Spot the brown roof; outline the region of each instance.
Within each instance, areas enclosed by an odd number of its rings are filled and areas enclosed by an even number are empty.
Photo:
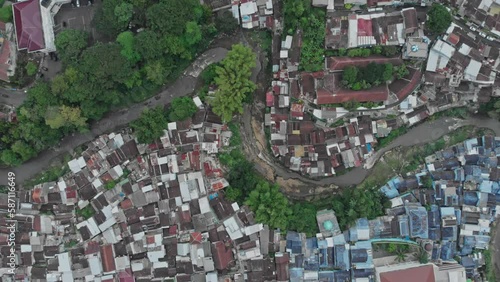
[[[398,58],[389,58],[381,56],[371,56],[369,57],[357,57],[353,58],[347,57],[327,57],[327,67],[329,71],[341,71],[348,66],[353,66],[362,67],[366,66],[370,63],[374,62],[379,64],[386,63],[390,63],[394,65],[402,65],[402,59]]]
[[[381,102],[387,100],[388,96],[388,91],[387,86],[383,85],[380,86],[371,88],[371,89],[357,91],[345,89],[340,89],[332,93],[324,89],[317,89],[317,104],[320,105],[328,104],[343,103],[348,101],[369,102]]]
[[[227,268],[234,259],[233,256],[232,249],[227,247],[226,247],[224,243],[220,241],[217,242],[213,243],[212,244],[212,251],[215,265],[216,269],[221,270],[223,270]]]
[[[417,14],[415,8],[408,8],[410,9],[403,10],[403,15],[405,28],[405,32],[408,33],[412,33],[416,31],[418,27]]]
[[[419,83],[421,81],[422,75],[420,71],[415,69],[409,68],[410,73],[407,77],[407,78],[411,78],[411,80],[405,79],[397,80],[389,86],[392,92],[396,94],[396,95],[400,101],[404,99],[413,92],[413,91]],[[403,82],[402,84],[398,85],[398,82]]]
[[[408,282],[435,282],[434,269],[432,265],[424,265],[426,266],[421,266],[400,270],[385,272],[380,274],[380,282],[399,282],[403,281]]]
[[[115,260],[114,256],[113,245],[110,244],[108,245],[101,246],[100,251],[103,268],[104,272],[111,272],[115,270],[116,270]]]

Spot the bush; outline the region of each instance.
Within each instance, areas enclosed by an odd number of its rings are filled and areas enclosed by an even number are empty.
[[[0,8],[0,21],[5,22],[12,22],[13,18],[13,14],[12,7],[10,4],[9,6],[7,6]],[[2,0],[1,2],[3,3],[4,1]]]
[[[29,61],[26,65],[26,67],[25,65],[26,71],[28,76],[32,76],[35,75],[38,69],[38,66],[34,63],[31,61]]]

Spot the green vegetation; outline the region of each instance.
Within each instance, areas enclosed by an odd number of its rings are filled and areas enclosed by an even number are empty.
[[[167,129],[168,121],[165,110],[160,106],[152,109],[147,109],[141,114],[140,118],[134,121],[130,125],[134,130],[138,140],[141,143],[150,144],[155,140],[159,138],[164,134],[163,130]]]
[[[431,8],[427,13],[428,17],[426,24],[430,31],[437,34],[443,33],[450,25],[452,21],[452,16],[445,6],[437,3],[434,3]]]
[[[421,264],[425,264],[428,263],[429,259],[429,255],[428,254],[424,249],[420,247],[414,254],[414,259],[418,260]]]
[[[234,17],[232,13],[228,10],[224,10],[217,13],[215,20],[215,26],[219,32],[230,35],[231,34],[232,34],[237,30],[239,26],[238,22]]]
[[[484,249],[483,254],[485,261],[485,267],[484,265],[487,280],[490,281],[497,281],[496,279],[495,268],[494,268],[491,256],[492,256],[491,251],[492,250],[485,250]]]
[[[344,229],[358,218],[365,217],[371,219],[384,214],[384,207],[387,207],[387,202],[380,192],[372,189],[372,182],[368,182],[357,188],[345,190],[342,195],[310,203],[306,202],[295,202],[287,204],[288,202],[277,186],[270,184],[256,172],[252,163],[245,159],[244,155],[237,149],[233,149],[230,153],[219,153],[219,161],[230,169],[226,176],[230,185],[225,191],[227,197],[231,200],[248,204],[256,214],[256,218],[261,218],[263,223],[270,224],[271,227],[287,228],[298,232],[305,232],[309,237],[319,232],[316,220],[317,211],[327,208],[335,210],[340,226]]]
[[[75,210],[77,215],[80,216],[81,216],[85,219],[88,219],[92,217],[95,213],[96,212],[90,204],[85,207],[86,208],[80,209],[78,208]]]
[[[388,145],[397,138],[407,133],[408,132],[408,128],[404,126],[396,129],[394,129],[390,132],[388,136],[381,138],[377,138],[378,144],[377,146],[379,149],[384,147]]]
[[[349,49],[341,48],[337,50],[325,50],[325,56],[338,56],[345,57],[343,56],[356,57],[367,57],[371,55],[382,55],[388,57],[393,57],[400,52],[399,48],[395,46],[383,46],[378,45],[371,47],[355,48]]]
[[[64,244],[65,249],[70,249],[74,247],[78,244],[78,241],[73,239],[68,242]]]
[[[353,6],[353,4],[351,4],[347,3],[349,4],[344,4],[344,8],[347,10],[351,10]]]
[[[108,182],[105,185],[105,189],[110,190],[114,188],[116,186],[117,182],[114,180],[112,180]]]
[[[334,197],[332,201],[332,207],[335,212],[341,229],[344,230],[352,223],[359,218],[365,218],[372,219],[385,214],[385,208],[389,208],[387,199],[377,190],[372,189],[372,187],[362,185],[356,188],[348,189],[343,191],[341,195]]]
[[[89,46],[88,34],[82,31],[64,30],[56,36],[55,41],[64,69],[49,83],[39,81],[29,90],[27,99],[18,109],[18,123],[5,125],[0,121],[0,148],[1,164],[17,165],[36,155],[41,151],[56,144],[65,136],[74,132],[88,130],[88,124],[102,118],[105,113],[128,104],[140,102],[150,97],[165,83],[173,80],[180,75],[196,55],[205,50],[217,33],[211,11],[196,0],[164,0],[154,1],[132,0],[106,0],[98,7],[93,21],[98,33],[107,37],[102,41]],[[30,82],[37,69],[37,65],[20,56],[16,73],[12,80],[16,84],[24,85]],[[16,150],[12,147],[18,143]],[[180,114],[176,110],[174,115]],[[8,7],[10,15],[12,10]]]
[[[229,128],[232,133],[232,135],[230,139],[230,146],[239,146],[243,143],[242,142],[240,131],[240,128],[238,124],[233,122],[230,122],[228,125]]]
[[[26,64],[25,69],[26,67],[26,71],[28,75],[28,76],[32,76],[35,75],[38,69],[38,67],[34,62],[30,61]]]
[[[9,191],[9,187],[5,185],[0,185],[0,193],[3,194],[7,194]]]
[[[394,67],[389,63],[381,64],[371,63],[364,67],[349,66],[344,69],[342,76],[342,83],[344,86],[353,90],[369,89],[373,86],[377,86],[387,81],[392,79],[395,72],[393,71],[397,68],[396,72],[399,79],[399,74],[405,70],[407,71],[405,67],[398,68],[399,67]]]
[[[313,8],[310,1],[306,0],[284,0],[284,15],[286,19],[284,29],[288,35],[293,35],[299,28],[303,30],[302,41],[301,58],[300,67],[307,71],[316,71],[321,70],[323,66],[324,47],[324,41],[326,32],[324,25],[325,13],[324,9],[318,8]]]
[[[453,108],[443,111],[433,114],[430,118],[430,120],[436,120],[443,117],[451,117],[455,118],[466,119],[469,115],[466,107],[460,107],[458,108]]]
[[[181,121],[193,116],[197,111],[198,109],[193,101],[194,100],[190,97],[178,97],[173,99],[170,108],[169,107],[168,117],[170,121]]]
[[[256,59],[255,55],[251,49],[240,44],[237,44],[232,46],[225,59],[216,68],[216,73],[215,82],[218,87],[214,99],[209,101],[213,108],[213,112],[221,117],[226,122],[231,120],[234,112],[243,113],[243,102],[248,99],[256,88],[256,86],[250,79],[252,69],[256,65],[255,61]]]
[[[38,184],[44,183],[47,182],[56,181],[70,171],[69,167],[68,167],[67,163],[70,159],[70,155],[66,155],[66,156],[63,160],[64,165],[59,165],[53,166],[42,172],[36,175],[36,176],[29,180],[25,181],[24,186],[27,187],[32,187]]]
[[[55,44],[58,51],[58,54],[63,63],[73,65],[78,63],[78,59],[84,49],[88,47],[88,33],[81,30],[66,29],[57,34]]]
[[[0,21],[5,22],[12,22],[13,19],[13,15],[12,6],[10,5],[3,7],[2,8],[3,3],[1,3],[0,7]],[[2,2],[4,2],[3,0]]]
[[[275,184],[271,184],[266,181],[260,181],[250,193],[244,203],[252,209],[255,213],[255,221],[264,223],[275,228],[279,228],[287,231],[289,218],[292,214],[287,198],[279,191],[279,187]]]

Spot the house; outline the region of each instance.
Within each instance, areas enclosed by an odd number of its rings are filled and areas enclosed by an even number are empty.
[[[437,267],[432,264],[422,265],[414,262],[412,263],[398,264],[394,265],[384,266],[380,266],[375,268],[377,281],[386,282],[406,281],[411,282],[436,282],[435,273],[437,271]]]
[[[318,211],[316,217],[320,231],[324,237],[336,236],[337,235],[341,233],[335,214],[336,213],[332,210],[321,210],[323,211]]]
[[[17,50],[26,50],[29,52],[42,52],[46,53],[56,51],[55,42],[53,17],[62,5],[72,2],[69,0],[58,0],[50,1],[26,0],[28,1],[17,2],[12,5],[13,9],[14,24],[16,33],[17,45]]]

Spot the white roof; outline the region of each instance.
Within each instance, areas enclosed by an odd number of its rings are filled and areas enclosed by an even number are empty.
[[[203,104],[201,100],[198,96],[197,96],[193,98],[193,101],[198,108],[203,107]]]
[[[458,51],[462,54],[467,56],[470,52],[472,48],[466,44],[462,44],[462,45]]]
[[[254,14],[258,11],[257,6],[258,5],[254,2],[247,2],[240,5],[240,12],[241,16],[250,15]]]
[[[464,77],[466,80],[475,81],[479,73],[480,69],[482,65],[480,62],[473,60],[471,60],[469,64],[466,68],[464,72]]]
[[[285,49],[291,49],[292,44],[293,36],[287,35],[283,45],[282,48]]]
[[[428,71],[434,72],[438,69],[441,69],[447,66],[449,60],[453,54],[455,50],[452,46],[448,44],[441,40],[438,40],[431,50],[429,56],[426,69]]]
[[[61,272],[71,271],[71,265],[68,251],[64,253],[61,253],[57,255],[59,267],[58,265],[58,271]]]
[[[102,271],[102,265],[98,257],[97,256],[93,256],[88,259],[90,269],[92,274],[95,275],[99,275]]]
[[[348,48],[357,47],[358,41],[358,33],[357,35],[358,27],[358,20],[356,19],[349,19],[348,24],[349,25],[348,32]]]
[[[170,122],[167,127],[169,131],[176,130],[177,130],[176,124],[177,126],[176,122]]]
[[[283,58],[288,58],[288,50],[281,50],[280,53],[280,58],[285,59]]]

